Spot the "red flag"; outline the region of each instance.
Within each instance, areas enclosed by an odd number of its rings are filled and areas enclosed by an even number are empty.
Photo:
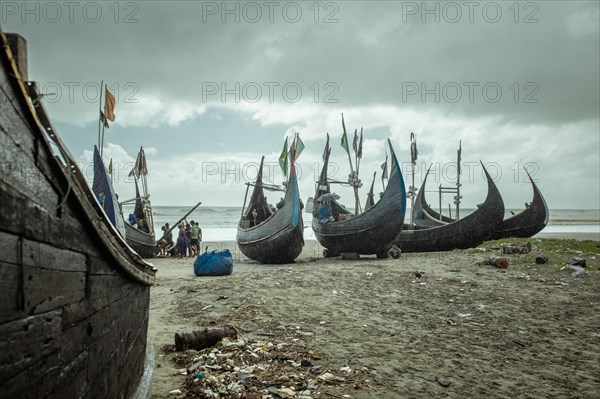
[[[115,98],[110,92],[107,86],[105,86],[105,101],[104,114],[106,118],[112,122],[116,121],[115,120],[115,116],[114,111],[116,102]]]

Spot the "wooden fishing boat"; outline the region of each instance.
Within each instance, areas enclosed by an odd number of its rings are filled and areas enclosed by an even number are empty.
[[[147,183],[147,165],[144,151],[142,146],[138,154],[135,165],[129,176],[134,178],[136,190],[134,214],[137,222],[136,226],[130,224],[128,219],[125,219],[126,241],[137,253],[144,258],[151,258],[155,256],[158,250],[156,240],[153,223],[153,217]],[[140,194],[139,185],[142,184],[142,194]],[[140,230],[141,226],[145,226],[146,231]],[[125,201],[124,204],[130,201]]]
[[[549,217],[549,211],[543,195],[527,171],[525,170],[531,183],[533,191],[533,199],[524,210],[511,217],[504,219],[497,228],[497,231],[487,239],[495,240],[510,237],[517,237],[526,238],[531,237],[541,231],[547,225]],[[434,210],[427,202],[425,195],[426,176],[420,189],[415,204],[415,209],[414,218],[415,226],[430,227],[439,226],[454,222],[456,220],[440,214]]]
[[[526,209],[506,219],[502,222],[497,230],[489,239],[494,240],[510,237],[516,237],[529,238],[543,230],[547,224],[549,219],[549,211],[546,202],[539,189],[527,171],[525,170],[531,183],[533,191],[533,198],[531,203],[526,205]]]
[[[405,226],[396,240],[398,246],[404,253],[417,252],[447,251],[455,249],[463,249],[475,247],[491,237],[498,228],[504,216],[504,205],[500,194],[495,184],[482,164],[488,184],[488,191],[486,199],[483,204],[479,205],[477,210],[469,215],[457,221],[434,227],[418,227]],[[424,193],[424,185],[419,193]]]
[[[152,368],[145,366],[151,346],[147,342],[150,287],[154,282],[156,269],[131,250],[110,222],[72,156],[56,133],[47,116],[34,83],[27,80],[25,40],[17,35],[10,35],[10,41],[0,29],[2,45],[0,52],[0,151],[3,170],[0,176],[0,240],[2,245],[0,291],[0,398],[119,398],[146,397]]]
[[[372,206],[357,215],[353,214],[339,203],[335,198],[331,198],[331,215],[335,221],[324,223],[319,223],[318,213],[319,203],[315,206],[313,213],[312,228],[319,243],[325,248],[323,256],[330,257],[338,256],[342,253],[349,252],[369,255],[374,253],[380,258],[387,258],[387,252],[395,238],[400,234],[406,209],[406,191],[399,164],[391,144],[388,139],[391,155],[391,171],[386,189],[381,199]],[[317,185],[315,199],[317,200],[331,194],[329,181],[327,177],[330,151],[328,141],[324,153],[324,164]]]
[[[303,232],[303,221],[301,215],[301,206],[294,160],[290,161],[290,172],[283,202],[278,204],[278,209],[273,210],[267,202],[264,194],[263,171],[264,157],[263,155],[257,177],[249,203],[245,208],[238,226],[236,239],[242,253],[249,258],[264,263],[272,263],[277,264],[293,262],[301,253],[304,245]]]

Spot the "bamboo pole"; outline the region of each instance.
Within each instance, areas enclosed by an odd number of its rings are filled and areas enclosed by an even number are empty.
[[[190,209],[186,214],[170,227],[171,228],[163,233],[163,235],[156,241],[161,241],[165,236],[167,234],[176,228],[179,224],[180,223],[188,217],[197,207],[201,205],[201,202],[198,202],[195,206]]]
[[[99,120],[98,129],[98,144],[100,156],[102,157],[101,135],[102,117],[101,119],[102,107],[102,91],[101,89],[103,85],[103,81],[102,79],[100,87],[99,100],[99,112],[98,116]]]

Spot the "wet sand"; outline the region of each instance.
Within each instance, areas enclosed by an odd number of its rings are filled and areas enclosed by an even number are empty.
[[[214,321],[219,325],[234,324],[248,338],[256,338],[258,333],[273,333],[272,343],[284,342],[288,331],[295,329],[308,332],[299,343],[323,357],[317,363],[325,369],[338,370],[344,366],[376,370],[372,378],[358,390],[326,384],[311,392],[313,398],[349,397],[354,398],[402,398],[478,397],[503,398],[594,397],[600,388],[600,249],[585,256],[588,266],[583,277],[573,277],[564,260],[581,254],[548,254],[550,259],[546,265],[537,265],[532,261],[537,253],[533,238],[534,251],[528,255],[508,255],[511,265],[505,270],[479,263],[494,254],[500,254],[500,249],[481,249],[424,254],[406,254],[399,260],[383,260],[367,257],[354,261],[321,258],[319,244],[307,241],[303,254],[294,265],[263,265],[239,258],[234,242],[212,244],[212,248],[227,246],[237,259],[233,275],[221,277],[196,277],[193,273],[193,259],[152,259],[158,270],[157,283],[151,290],[149,339],[154,347],[156,362],[151,398],[175,397],[168,392],[182,386],[184,376],[173,376],[172,354],[163,354],[161,348],[174,342],[174,332],[198,329]],[[435,377],[445,377],[450,385],[444,388]],[[415,271],[425,272],[420,279],[415,276]]]

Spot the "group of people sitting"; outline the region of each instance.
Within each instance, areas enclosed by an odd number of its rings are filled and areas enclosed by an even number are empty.
[[[169,256],[181,258],[200,255],[200,244],[202,240],[202,232],[198,222],[192,220],[189,223],[185,221],[178,226],[178,235],[176,243],[173,240],[173,234],[167,222],[161,229],[164,233],[162,240],[159,242],[160,256]]]

